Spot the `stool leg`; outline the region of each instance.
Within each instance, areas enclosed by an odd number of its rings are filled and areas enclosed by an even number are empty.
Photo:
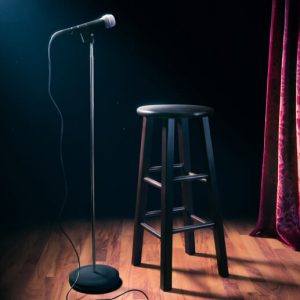
[[[184,164],[184,167],[182,171],[182,175],[186,175],[191,171],[190,152],[189,129],[188,119],[182,118],[177,122],[178,128],[178,132],[179,154],[180,162]],[[193,210],[192,189],[191,182],[182,182],[181,184],[182,190],[182,194],[183,204],[185,208],[184,217],[184,225],[191,225],[194,223],[190,217],[191,214],[193,214]],[[184,233],[185,241],[185,252],[190,255],[195,254],[195,240],[193,231],[189,231]]]
[[[213,229],[214,239],[215,243],[218,268],[219,274],[224,277],[228,277],[228,265],[227,260],[226,247],[224,238],[224,234],[222,218],[220,211],[219,204],[219,199],[215,167],[214,159],[213,150],[210,131],[209,121],[208,117],[203,117],[203,123],[205,139],[208,162],[210,176],[210,180],[212,197],[211,201],[212,205],[213,214],[215,225]]]
[[[147,206],[147,185],[143,180],[147,173],[150,165],[150,155],[152,134],[153,122],[152,118],[143,117],[143,122],[141,144],[140,150],[139,167],[137,190],[136,209],[135,213],[134,230],[133,244],[132,257],[132,264],[136,266],[140,265],[141,261],[143,240],[144,230],[140,224],[144,219],[145,213]]]
[[[160,285],[162,290],[167,291],[171,290],[172,286],[172,235],[173,223],[172,219],[173,197],[173,175],[174,153],[174,135],[175,119],[170,119],[168,120],[163,120],[162,137],[162,167],[161,180],[162,184],[161,193],[161,263],[161,272]]]

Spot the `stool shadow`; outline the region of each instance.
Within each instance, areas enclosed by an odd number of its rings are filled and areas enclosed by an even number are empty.
[[[224,278],[223,280],[227,280],[248,281],[253,281],[251,282],[262,284],[260,283],[271,285],[276,285],[293,289],[297,289],[300,288],[300,283],[298,284],[289,282],[285,282],[271,278],[267,278],[254,276],[247,276],[236,274],[232,274],[231,271],[228,278]],[[173,268],[173,271],[183,273],[198,275],[213,277],[220,277],[217,272],[213,274],[200,270],[187,270],[179,268]],[[138,267],[161,270],[159,265],[148,264],[146,263],[140,263],[142,264]]]
[[[275,261],[269,260],[271,261],[259,260],[253,260],[245,258],[234,257],[228,256],[228,261],[238,262],[243,263],[250,264],[254,264],[269,265],[276,268],[277,267],[282,267],[282,263]],[[196,253],[192,256],[195,256],[205,258],[209,258],[216,259],[216,255],[215,254],[207,253]],[[300,272],[300,263],[299,261],[299,265],[295,264],[287,263],[284,264],[284,266],[298,271]]]
[[[234,296],[226,296],[218,294],[213,293],[199,292],[189,290],[174,288],[168,293],[181,294],[183,294],[188,296],[192,296],[205,298],[212,299],[225,299],[240,300],[245,299],[241,296],[242,297]]]

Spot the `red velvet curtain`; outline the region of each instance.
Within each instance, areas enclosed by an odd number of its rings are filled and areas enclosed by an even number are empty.
[[[272,0],[272,11],[269,52],[269,62],[267,84],[264,146],[259,216],[257,226],[250,235],[260,235],[276,237],[295,249],[300,251],[300,124],[300,32],[299,28],[300,22],[300,0]]]

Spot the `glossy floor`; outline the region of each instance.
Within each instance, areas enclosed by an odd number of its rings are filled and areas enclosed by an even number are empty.
[[[111,294],[94,296],[81,294],[74,291],[70,293],[69,299],[102,299],[111,297],[131,288],[138,288],[144,290],[148,295],[150,299],[247,299],[300,299],[300,253],[296,252],[282,244],[278,240],[263,238],[252,238],[248,234],[253,226],[252,222],[243,222],[225,221],[225,228],[230,277],[225,279],[218,276],[212,234],[211,230],[207,229],[196,232],[196,245],[197,253],[194,257],[186,255],[183,246],[183,234],[175,234],[173,240],[173,290],[167,293],[160,290],[159,285],[159,241],[146,232],[143,256],[143,264],[139,267],[132,267],[131,262],[131,257],[133,221],[129,219],[99,220],[97,226],[97,261],[102,264],[108,264],[117,268],[123,280],[123,286],[117,291]],[[67,241],[58,231],[51,231],[48,226],[40,226],[36,228],[25,229],[3,237],[0,252],[1,277],[0,282],[0,299],[5,300],[43,300],[51,300],[66,299],[66,294],[69,288],[68,281],[68,275],[70,271],[77,267],[75,257]],[[91,242],[90,237],[90,225],[87,221],[66,222],[65,227],[72,237],[80,254],[81,260],[83,265],[90,263]],[[118,299],[144,299],[140,293],[132,293]]]

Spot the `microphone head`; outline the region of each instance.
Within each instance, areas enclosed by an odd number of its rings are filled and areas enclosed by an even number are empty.
[[[115,26],[116,25],[116,21],[113,15],[111,14],[107,14],[103,16],[102,15],[101,20],[105,21],[104,22],[104,24],[106,28],[111,28]]]

